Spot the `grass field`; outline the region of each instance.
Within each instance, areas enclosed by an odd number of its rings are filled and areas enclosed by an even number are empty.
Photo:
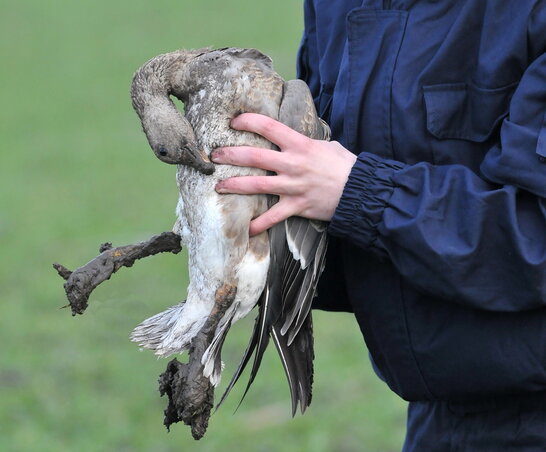
[[[168,363],[138,349],[127,337],[132,328],[144,318],[184,298],[187,281],[184,255],[155,256],[119,273],[94,293],[87,314],[72,319],[68,311],[57,309],[65,303],[61,280],[50,266],[56,260],[72,268],[96,255],[98,244],[110,240],[116,245],[132,243],[172,227],[176,198],[174,168],[160,163],[151,154],[127,94],[133,71],[151,56],[178,48],[239,46],[256,47],[273,56],[277,70],[286,77],[293,77],[295,55],[302,26],[301,2],[280,0],[274,2],[191,0],[74,1],[62,0],[0,2],[0,100],[0,130],[2,149],[0,156],[0,238],[2,257],[0,264],[0,360],[0,451],[211,451],[235,449],[241,451],[364,451],[383,452],[399,450],[403,441],[405,405],[372,374],[363,340],[351,315],[315,313],[316,379],[313,404],[304,416],[290,417],[288,387],[275,351],[271,349],[254,386],[240,409],[233,414],[243,388],[239,388],[213,417],[206,437],[194,443],[187,427],[176,424],[168,434],[161,423],[165,400],[158,398],[156,379]],[[236,325],[225,347],[226,381],[238,362],[250,335],[250,322]]]

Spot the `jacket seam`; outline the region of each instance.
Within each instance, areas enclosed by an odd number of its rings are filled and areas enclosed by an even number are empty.
[[[417,371],[424,387],[428,394],[432,399],[436,399],[436,398],[430,389],[415,353],[411,334],[410,333],[409,324],[407,316],[406,302],[405,295],[403,289],[403,283],[401,275],[398,275],[398,286],[400,298],[402,306],[402,312],[404,324],[406,331],[406,335],[412,359],[413,359]]]
[[[394,75],[400,54],[407,28],[408,18],[409,12],[405,12],[399,17],[404,19],[399,43],[397,51],[394,59],[392,72],[390,75],[389,98],[389,106],[388,125],[389,129],[388,133],[389,135],[391,155],[395,158],[394,145],[394,137],[392,124],[393,122],[393,89]]]

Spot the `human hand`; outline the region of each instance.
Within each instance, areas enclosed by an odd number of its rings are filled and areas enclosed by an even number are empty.
[[[219,182],[216,186],[217,193],[256,194],[274,194],[279,196],[279,201],[268,210],[251,222],[250,235],[256,235],[291,216],[299,216],[311,219],[327,221],[331,219],[338,204],[350,171],[356,160],[356,156],[335,141],[331,142],[311,139],[295,131],[287,126],[264,115],[246,113],[238,116],[231,121],[231,128],[257,133],[278,146],[281,152],[268,149],[243,146],[218,148],[211,153],[211,160],[216,163],[240,166],[256,167],[275,172],[275,176],[249,176],[233,177]]]

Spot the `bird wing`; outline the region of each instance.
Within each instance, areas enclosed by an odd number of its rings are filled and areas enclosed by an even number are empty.
[[[272,70],[272,59],[258,50],[253,48],[231,48],[226,48],[222,50],[226,53],[231,55],[237,58],[247,58],[256,61],[260,61]]]
[[[259,302],[259,311],[250,342],[232,379],[218,405],[222,403],[237,381],[254,353],[254,359],[248,383],[242,398],[246,395],[257,373],[270,338],[274,341],[288,379],[292,401],[292,414],[294,415],[299,403],[302,413],[311,402],[314,358],[312,329],[312,322],[310,313],[312,301],[315,295],[319,277],[324,267],[324,261],[327,244],[326,223],[308,220],[300,217],[292,217],[278,224],[269,230],[271,259],[266,285]],[[318,118],[310,92],[306,84],[301,79],[284,82],[283,96],[279,111],[279,121],[310,138],[319,139],[329,139],[330,131],[326,123]]]
[[[259,62],[272,71],[272,59],[258,50],[251,48],[244,48],[226,47],[224,48],[216,49],[212,50],[208,49],[197,55],[200,64],[209,61],[215,61],[224,58],[228,55],[236,59],[246,59],[250,61]]]
[[[327,244],[326,223],[318,221],[309,220],[299,217],[290,217],[285,222],[287,244],[294,261],[299,261],[300,267],[292,268],[287,273],[287,284],[283,285],[286,292],[285,299],[292,302],[284,306],[284,323],[280,331],[283,336],[288,335],[288,344],[291,344],[303,325],[311,307],[311,303],[316,293],[316,286],[324,265],[324,258]],[[302,134],[314,139],[330,140],[330,130],[327,124],[317,116],[312,97],[306,84],[301,80],[292,80],[285,83],[284,91],[279,116],[280,121]]]

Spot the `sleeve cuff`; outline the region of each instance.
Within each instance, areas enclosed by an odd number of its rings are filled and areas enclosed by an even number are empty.
[[[332,235],[349,239],[361,247],[366,248],[372,247],[378,236],[377,228],[382,219],[384,210],[395,186],[392,179],[395,172],[404,168],[404,164],[390,160],[386,160],[372,154],[364,152],[359,155],[355,164],[352,169],[344,189],[342,196],[329,226],[329,231]]]

